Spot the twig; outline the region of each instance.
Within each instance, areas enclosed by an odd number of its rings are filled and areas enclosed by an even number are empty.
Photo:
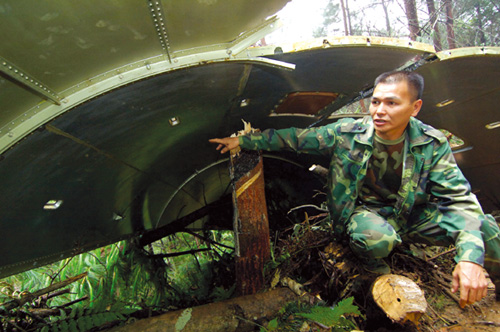
[[[443,287],[443,291],[458,304],[460,304],[460,298],[449,290],[448,287]]]
[[[442,316],[430,305],[428,307],[433,313],[435,315],[445,324],[447,325],[451,325],[452,323],[452,321],[447,318],[446,318]],[[430,316],[428,315],[426,316],[430,318]]]
[[[436,273],[433,273],[436,280],[441,285],[443,290],[448,296],[459,304],[460,302],[460,300],[458,296],[453,293],[449,290],[449,283],[446,282],[441,276]]]
[[[62,305],[57,307],[59,309],[65,308],[74,304],[87,300],[89,297],[90,296],[86,295],[81,298],[74,300]]]
[[[37,317],[41,317],[56,316],[61,314],[61,309],[63,309],[72,305],[76,303],[78,303],[88,299],[89,297],[86,295],[82,297],[82,298],[74,300],[54,308],[36,308],[28,309],[29,313],[30,313]],[[68,312],[67,310],[66,313]]]
[[[500,323],[488,321],[476,321],[478,322],[473,322],[473,324],[482,325],[488,325],[500,327]]]
[[[67,289],[63,289],[46,295],[42,297],[42,301],[46,301],[47,300],[55,297],[58,296],[65,294],[70,293],[71,290],[68,287]]]
[[[173,253],[163,254],[150,255],[150,257],[155,258],[162,258],[175,257],[185,255],[194,254],[200,252],[209,251],[212,249],[208,248],[201,248],[203,249],[185,251]]]
[[[234,250],[234,247],[228,246],[208,238],[195,233],[188,230],[184,230],[183,232],[187,233],[204,241],[210,244],[213,244],[219,246],[224,247],[228,249]]]
[[[328,210],[326,209],[324,209],[312,204],[305,204],[307,205],[303,205],[295,207],[291,209],[286,213],[289,214],[294,211],[303,208],[313,208],[320,211],[324,212],[328,212]]]
[[[434,257],[428,259],[428,261],[431,261],[437,258],[452,252],[456,251],[456,248],[452,248],[452,249],[446,251],[434,256]]]

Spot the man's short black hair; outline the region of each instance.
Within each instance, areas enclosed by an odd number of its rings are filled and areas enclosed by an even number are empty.
[[[416,100],[421,99],[423,94],[424,86],[424,81],[423,77],[419,74],[414,72],[406,71],[394,71],[383,73],[376,78],[375,83],[376,87],[379,83],[388,84],[393,84],[405,81],[407,82],[410,89]]]

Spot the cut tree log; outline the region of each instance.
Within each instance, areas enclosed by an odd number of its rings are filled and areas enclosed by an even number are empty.
[[[299,298],[289,288],[279,288],[268,292],[244,296],[232,299],[177,311],[169,312],[159,316],[143,319],[127,325],[115,328],[109,331],[116,332],[126,332],[145,331],[150,332],[163,331],[175,331],[234,332],[254,331],[257,326],[265,324],[278,314],[279,310],[289,303]]]
[[[240,295],[248,295],[257,293],[264,288],[264,267],[271,257],[268,214],[265,196],[265,188],[263,162],[261,152],[242,150],[238,151],[231,151],[230,164],[230,174],[233,184],[234,229],[235,241],[235,260],[236,292]],[[254,131],[249,123],[245,123],[244,133],[249,133]]]
[[[423,292],[417,284],[407,277],[391,274],[379,276],[372,285],[372,295],[374,300],[377,304],[387,315],[393,321],[402,324],[409,320],[417,325],[420,318],[427,309],[427,303]]]

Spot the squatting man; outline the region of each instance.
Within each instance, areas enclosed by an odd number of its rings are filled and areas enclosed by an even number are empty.
[[[208,141],[218,144],[217,149],[224,153],[239,146],[244,149],[273,151],[284,150],[321,155],[330,158],[327,204],[336,235],[346,236],[354,253],[359,257],[366,271],[385,274],[390,272],[390,268],[384,260],[397,245],[404,241],[442,246],[456,245],[456,265],[453,272],[452,292],[460,291],[460,307],[474,303],[487,295],[487,281],[483,268],[487,270],[496,287],[497,300],[500,300],[500,230],[493,217],[484,214],[467,181],[458,167],[446,138],[441,132],[415,118],[422,107],[423,77],[414,72],[398,71],[385,73],[377,77],[369,109],[370,115],[358,120],[346,118],[325,126],[305,129],[292,128],[277,130],[272,129],[237,137],[215,138]]]

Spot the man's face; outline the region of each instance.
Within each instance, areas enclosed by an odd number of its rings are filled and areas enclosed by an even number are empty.
[[[416,116],[421,108],[422,100],[415,100],[414,96],[410,93],[409,87],[406,81],[388,84],[380,83],[375,87],[369,109],[372,118],[374,123],[376,134],[383,139],[392,140],[398,139],[404,132],[411,116]]]

